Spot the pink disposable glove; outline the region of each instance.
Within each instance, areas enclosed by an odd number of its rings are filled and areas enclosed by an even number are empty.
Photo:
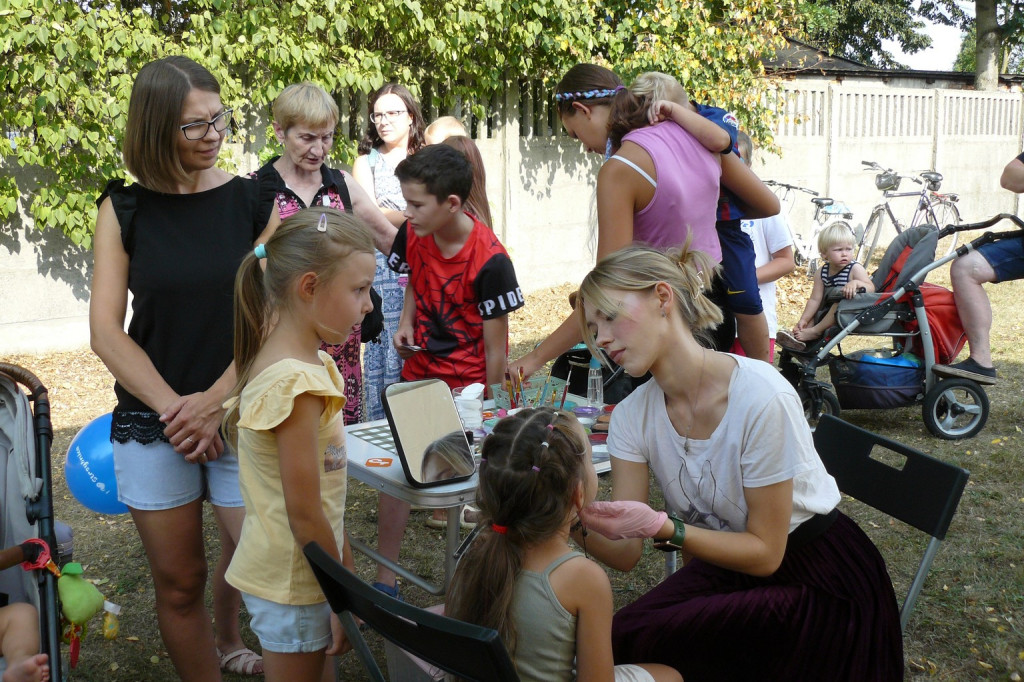
[[[666,512],[653,510],[648,504],[635,501],[615,501],[613,502],[593,502],[582,510],[581,518],[585,526],[612,540],[653,537],[664,525],[667,518]]]

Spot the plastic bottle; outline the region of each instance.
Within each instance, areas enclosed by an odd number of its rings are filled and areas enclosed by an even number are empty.
[[[588,373],[587,396],[587,402],[589,406],[599,407],[603,407],[603,375],[600,360],[596,357],[592,356],[590,361]]]

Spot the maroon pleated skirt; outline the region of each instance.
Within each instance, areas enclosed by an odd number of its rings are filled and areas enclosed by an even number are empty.
[[[663,663],[678,669],[686,682],[737,680],[848,680],[852,682],[903,680],[904,667],[899,612],[890,578],[881,555],[858,525],[841,513],[823,534],[801,547],[788,547],[780,568],[771,577],[756,577],[724,569],[695,559],[632,604],[618,611],[613,620],[614,663]]]

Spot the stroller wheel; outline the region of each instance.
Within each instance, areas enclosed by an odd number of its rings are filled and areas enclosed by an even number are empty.
[[[969,379],[953,378],[940,381],[925,395],[923,406],[923,419],[928,430],[937,437],[948,440],[955,440],[973,437],[981,431],[988,419],[990,406],[988,396],[981,385]]]
[[[821,416],[828,415],[838,417],[841,410],[838,398],[830,391],[824,388],[814,387],[815,388],[799,387],[798,392],[801,399],[805,417],[812,431],[814,431]],[[815,407],[815,394],[818,399],[818,403]]]

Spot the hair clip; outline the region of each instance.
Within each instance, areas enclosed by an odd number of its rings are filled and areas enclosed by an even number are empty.
[[[327,213],[322,211],[316,228],[318,232],[326,233],[327,229]]]
[[[254,248],[253,253],[255,257],[259,259],[263,259],[267,258],[266,246],[262,242]]]

